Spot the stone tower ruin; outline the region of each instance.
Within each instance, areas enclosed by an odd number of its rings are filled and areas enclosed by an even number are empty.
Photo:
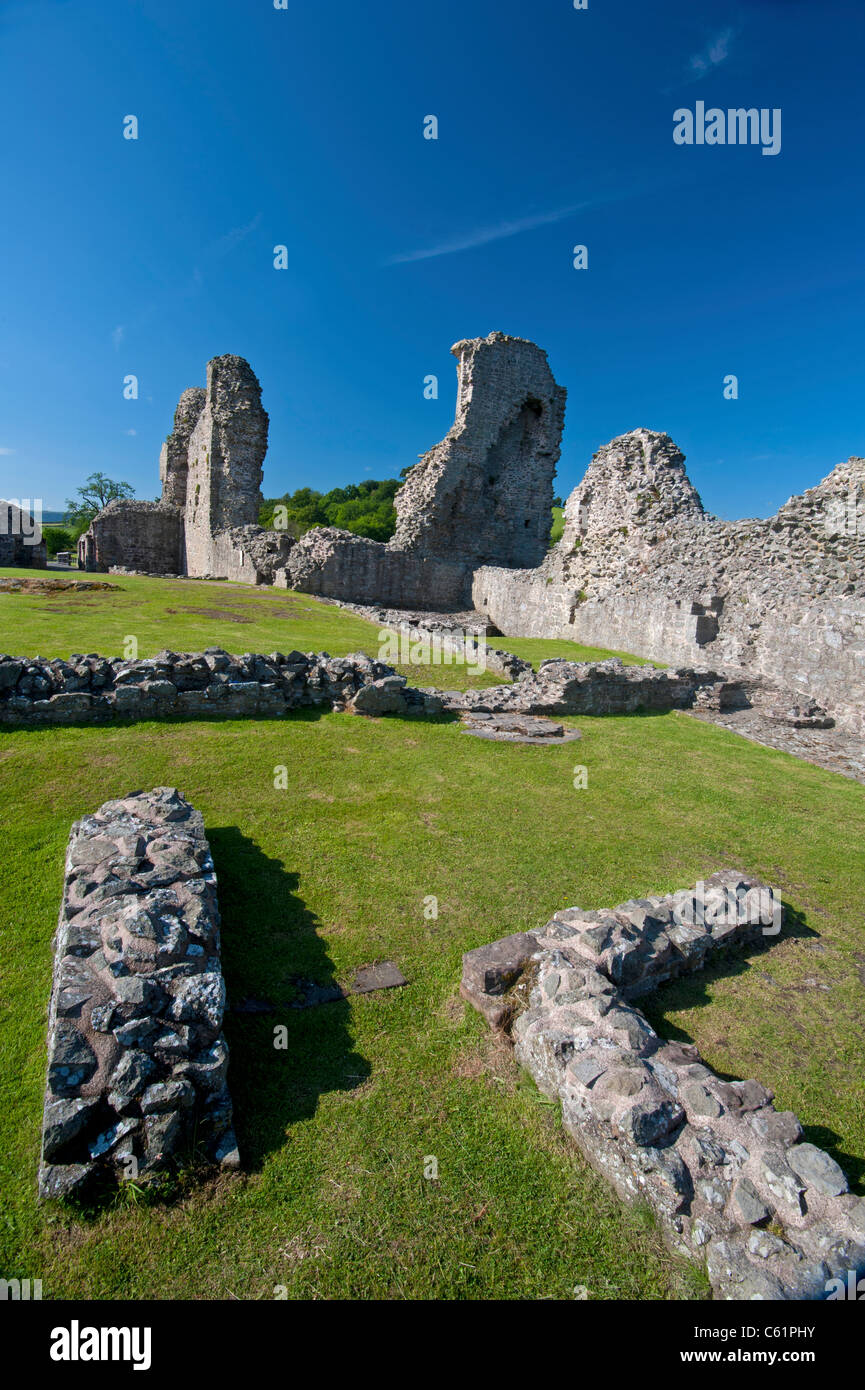
[[[160,456],[160,479],[162,486],[162,503],[185,510],[187,493],[188,457],[190,438],[197,422],[204,409],[207,394],[205,388],[193,387],[182,392],[174,417],[174,429],[163,444]]]
[[[359,602],[375,602],[426,609],[458,607],[469,602],[472,571],[482,564],[531,567],[540,564],[548,545],[555,470],[559,455],[567,391],[556,383],[543,350],[528,340],[494,332],[483,338],[461,340],[451,350],[458,362],[458,390],[454,423],[445,438],[415,464],[395,499],[397,523],[394,537],[386,546],[331,527],[308,531],[292,549],[286,571],[276,581],[307,592]]]
[[[185,527],[186,572],[191,575],[219,572],[220,534],[236,527],[257,526],[261,500],[261,485],[268,433],[269,418],[261,403],[261,389],[257,378],[245,359],[230,354],[210,360],[207,367],[207,387],[184,407],[183,397],[177,411],[182,413],[178,455],[195,406],[200,400],[201,408],[188,436],[184,515]],[[182,484],[182,472],[170,466],[170,439],[165,445],[166,473],[163,485],[163,502],[168,488],[178,492]]]
[[[475,563],[525,567],[539,565],[548,546],[554,477],[563,429],[566,391],[555,383],[544,351],[530,341],[494,332],[487,337],[460,341],[450,349],[458,361],[458,389],[455,421],[444,440],[427,453],[411,470],[396,499],[397,525],[392,545],[400,549],[419,549],[431,554],[463,556]]]
[[[79,543],[79,564],[88,569],[106,570],[113,566],[132,568],[148,573],[231,578],[253,583],[272,582],[276,567],[285,563],[291,543],[288,537],[260,528],[262,466],[267,446],[268,416],[261,403],[261,387],[255,374],[245,359],[228,353],[207,363],[207,385],[183,391],[174,416],[174,428],[163,445],[160,457],[161,500],[157,503],[121,500],[112,503],[98,515]]]

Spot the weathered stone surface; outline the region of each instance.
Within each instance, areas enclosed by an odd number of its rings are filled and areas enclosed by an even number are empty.
[[[562,725],[533,715],[493,714],[482,712],[466,713],[463,718],[464,732],[483,739],[498,741],[540,745],[545,746],[558,745],[581,739],[579,730],[567,729]]]
[[[854,457],[837,467],[818,486],[791,500],[769,519],[723,522],[706,513],[684,470],[682,455],[667,435],[639,428],[601,448],[566,504],[564,537],[536,569],[479,568],[473,579],[473,604],[501,630],[514,636],[563,637],[589,644],[632,651],[670,664],[711,662],[718,668],[764,679],[766,712],[796,727],[817,727],[830,716],[854,732],[865,733],[865,530],[862,526],[865,460]]]
[[[733,1200],[739,1214],[744,1222],[753,1225],[768,1219],[772,1209],[763,1201],[752,1182],[746,1178],[742,1178],[735,1186],[733,1192]]]
[[[49,1014],[48,1063],[39,1187],[42,1197],[68,1195],[101,1173],[141,1177],[172,1160],[183,1161],[194,1137],[213,1161],[232,1168],[239,1161],[231,1123],[231,1102],[226,1083],[227,1051],[221,1030],[225,999],[221,968],[216,879],[201,816],[171,787],[108,802],[73,826],[67,852],[63,900],[55,942],[54,980]]]
[[[559,456],[566,392],[555,383],[544,351],[529,341],[495,332],[486,337],[457,342],[451,350],[458,361],[458,393],[455,420],[447,436],[412,468],[396,499],[397,519],[394,547],[445,556],[452,554],[469,559],[473,565],[498,564],[517,567],[541,563],[548,545],[555,469]]]
[[[173,430],[167,437],[160,454],[159,468],[162,487],[162,501],[164,505],[176,507],[182,512],[186,507],[190,439],[206,404],[206,389],[193,386],[182,393],[175,413]]]
[[[561,1101],[563,1124],[590,1161],[626,1201],[648,1201],[674,1249],[705,1261],[717,1297],[739,1299],[824,1298],[830,1277],[865,1268],[865,1203],[849,1198],[843,1173],[826,1153],[799,1141],[801,1129],[795,1115],[772,1110],[772,1094],[754,1080],[725,1083],[703,1064],[694,1046],[661,1040],[628,1000],[676,974],[701,967],[708,951],[773,932],[776,913],[767,906],[770,891],[749,877],[725,870],[686,892],[625,902],[612,910],[565,909],[536,932],[509,937],[464,955],[461,994],[513,1040],[516,1060],[528,1070],[543,1093]],[[682,948],[676,934],[681,927],[701,936],[706,946],[699,954]],[[758,1228],[771,1220],[771,1232]]]
[[[73,658],[70,662],[43,659],[20,661],[0,655],[0,724],[103,723],[119,717],[141,719],[190,715],[198,717],[222,716],[275,717],[297,708],[315,706],[355,710],[369,714],[434,715],[442,710],[442,701],[436,694],[411,688],[390,667],[359,652],[335,659],[326,653],[254,654],[235,656],[214,647],[203,653],[181,654],[165,651],[150,659],[111,660],[94,655]]]
[[[154,574],[181,573],[183,562],[183,514],[175,506],[131,499],[119,499],[109,503],[94,519],[89,529],[78,541],[78,568],[90,571],[106,572],[115,567]]]
[[[407,683],[404,676],[396,674],[379,678],[362,687],[350,702],[354,712],[361,714],[376,715],[401,712],[404,708],[403,691]]]
[[[544,352],[530,341],[494,332],[483,338],[460,341],[451,349],[459,361],[456,418],[447,436],[413,466],[395,500],[397,523],[393,540],[385,545],[332,528],[318,528],[305,534],[293,549],[280,583],[308,592],[363,603],[375,602],[417,608],[460,607],[468,597],[473,569],[482,564],[524,565],[539,564],[548,545],[553,478],[559,454],[566,392],[555,383]]]
[[[244,358],[227,355],[212,359],[207,366],[207,380],[204,404],[189,438],[185,512],[185,571],[193,576],[220,572],[214,565],[214,537],[230,528],[257,525],[261,501],[262,466],[267,447],[268,417],[261,404],[261,389],[257,378]]]
[[[839,1166],[828,1154],[809,1143],[801,1143],[787,1150],[787,1159],[791,1168],[807,1186],[829,1196],[839,1196],[848,1190],[847,1179]]]
[[[355,973],[350,993],[361,994],[407,986],[408,980],[393,962],[381,961],[358,969]]]
[[[575,663],[556,658],[541,662],[537,671],[523,672],[514,684],[457,692],[445,691],[445,704],[448,709],[477,713],[578,714],[615,714],[690,708],[705,690],[714,688],[718,680],[717,673],[710,670],[683,668],[671,671],[661,670],[645,665],[626,667],[617,657],[601,662]]]
[[[40,527],[32,515],[11,501],[0,500],[0,567],[29,568],[45,568],[47,561],[47,547]]]
[[[157,503],[118,499],[100,512],[79,542],[79,567],[90,570],[120,569],[155,574],[187,574],[194,577],[212,576],[252,583],[272,583],[277,570],[286,565],[293,541],[287,535],[259,527],[262,467],[267,445],[268,417],[261,404],[260,384],[248,363],[241,357],[226,354],[207,363],[207,388],[190,388],[182,393],[174,418],[174,427],[164,443],[160,457],[161,501]]]
[[[276,573],[275,584],[325,597],[421,606],[426,601],[435,605],[462,606],[471,580],[471,567],[464,559],[428,555],[418,551],[397,549],[392,543],[384,544],[332,527],[315,527],[304,534],[292,548],[287,566]]]

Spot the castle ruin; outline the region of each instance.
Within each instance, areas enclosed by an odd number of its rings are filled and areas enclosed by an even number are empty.
[[[832,712],[838,724],[862,735],[865,725],[865,459],[855,457],[835,468],[819,486],[791,499],[770,519],[724,522],[706,512],[684,469],[684,457],[668,435],[638,428],[597,451],[583,480],[566,500],[564,536],[535,569],[478,568],[473,581],[474,606],[508,635],[559,638],[626,651],[671,664],[706,664],[763,677],[777,687],[813,697]]]
[[[545,352],[530,341],[494,331],[485,338],[461,340],[450,349],[458,361],[458,390],[454,423],[444,439],[415,463],[395,499],[397,522],[393,539],[384,545],[334,528],[317,528],[306,533],[292,549],[285,571],[277,577],[277,584],[332,598],[423,608],[464,606],[470,600],[472,573],[483,564],[517,567],[541,564],[548,542],[554,478],[563,427],[566,391],[554,381]]]
[[[173,430],[163,445],[160,458],[161,501],[155,503],[117,499],[100,512],[79,542],[79,567],[100,572],[121,566],[147,573],[229,578],[252,583],[272,582],[275,569],[286,560],[291,543],[289,538],[258,526],[263,462],[267,446],[268,416],[261,403],[261,385],[248,363],[241,356],[223,355],[207,363],[207,387],[184,390],[175,413]]]
[[[767,520],[722,521],[708,514],[685,471],[683,455],[668,435],[641,428],[619,437],[597,451],[583,480],[567,500],[563,539],[548,551],[553,484],[563,427],[566,391],[554,380],[544,351],[528,340],[497,332],[454,344],[459,382],[454,423],[445,438],[416,462],[395,498],[397,522],[393,540],[383,544],[334,527],[313,527],[299,541],[257,525],[268,424],[256,375],[242,357],[222,356],[207,364],[207,386],[184,391],[160,459],[162,498],[158,503],[115,501],[99,514],[78,547],[82,567],[219,577],[280,586],[341,601],[438,612],[474,607],[480,620],[510,636],[556,638],[627,651],[672,665],[688,663],[763,677],[776,687],[818,700],[850,731],[865,734],[865,460],[854,457]]]

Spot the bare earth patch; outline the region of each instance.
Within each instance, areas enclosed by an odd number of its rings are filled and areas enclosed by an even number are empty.
[[[107,582],[58,579],[6,577],[0,579],[0,593],[21,594],[52,595],[61,593],[111,590],[120,592],[121,586]]]

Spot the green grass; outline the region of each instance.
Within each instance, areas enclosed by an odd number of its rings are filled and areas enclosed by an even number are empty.
[[[462,952],[508,933],[539,926],[559,907],[611,905],[628,897],[686,886],[721,866],[738,866],[777,884],[796,916],[780,939],[669,988],[643,1005],[659,1031],[697,1042],[711,1066],[730,1076],[756,1076],[803,1119],[809,1139],[832,1152],[862,1189],[865,1125],[862,1032],[865,788],[685,716],[579,719],[584,742],[557,750],[471,740],[452,721],[367,720],[305,710],[284,720],[162,723],[100,728],[1,731],[4,873],[0,879],[0,1275],[42,1278],[44,1297],[271,1298],[280,1287],[291,1297],[569,1298],[580,1283],[597,1299],[705,1297],[700,1272],[672,1257],[643,1211],[624,1208],[563,1135],[557,1108],[545,1103],[457,992]],[[223,960],[230,998],[265,997],[276,1007],[273,1016],[228,1015],[226,1024],[243,1173],[215,1178],[183,1173],[163,1197],[135,1201],[131,1188],[115,1203],[85,1212],[35,1201],[51,953],[69,824],[111,796],[164,783],[176,785],[203,811],[217,867],[223,921]],[[140,655],[218,645],[232,651],[377,650],[376,627],[306,595],[220,583],[111,576],[119,591],[54,597],[0,595],[0,649],[19,654],[123,653],[125,637],[136,636]],[[306,1010],[291,1009],[297,978],[347,982],[360,964],[395,959],[410,987]],[[566,642],[492,639],[534,662],[558,654],[584,660],[612,655]],[[412,683],[458,686],[468,678],[459,668],[408,667]],[[577,761],[589,768],[588,790],[571,785]],[[288,1028],[288,1051],[272,1048],[273,1026]],[[288,768],[289,791],[274,790],[274,768]],[[429,1155],[439,1159],[437,1183],[422,1176]],[[423,916],[428,895],[439,898],[438,919]]]
[[[378,650],[377,626],[343,609],[293,591],[222,582],[109,575],[85,575],[81,578],[116,585],[116,589],[48,594],[0,594],[0,651],[15,655],[61,657],[92,652],[118,657],[132,653],[144,658],[164,649],[195,651],[217,645],[231,652],[326,651],[335,657],[362,650],[375,657]],[[507,679],[493,672],[473,676],[464,666],[396,666],[413,684],[455,689],[489,686]],[[620,654],[561,641],[495,639],[489,645],[503,645],[535,663],[547,657],[567,655],[571,660],[591,660]],[[63,577],[56,572],[4,569],[0,576],[35,578]],[[130,637],[137,641],[137,654],[127,645]]]
[[[573,661],[602,661],[616,656],[627,664],[650,665],[661,668],[663,664],[625,652],[582,645],[563,639],[519,638],[509,637],[492,637],[487,640],[490,647],[501,647],[531,662],[536,667],[543,660],[557,658]]]
[[[476,741],[445,720],[422,723],[304,712],[284,719],[5,732],[0,738],[4,799],[0,924],[2,1086],[0,1090],[0,1273],[42,1279],[44,1297],[268,1299],[283,1285],[289,1297],[568,1298],[579,1283],[595,1298],[705,1297],[699,1275],[669,1254],[645,1214],[622,1206],[564,1136],[556,1106],[546,1105],[457,992],[462,952],[510,932],[536,927],[565,904],[612,905],[630,896],[682,887],[724,865],[739,865],[779,886],[801,923],[759,949],[665,991],[648,1004],[655,1025],[696,1042],[713,1068],[738,1076],[757,1076],[861,1182],[864,1141],[862,1002],[865,788],[683,716],[579,719],[583,742],[564,748],[532,748]],[[278,1007],[274,1016],[226,1018],[243,1174],[181,1185],[164,1203],[123,1202],[86,1213],[36,1203],[35,1194],[51,952],[69,824],[109,797],[162,783],[177,785],[203,812],[216,863],[223,917],[223,960],[230,998],[267,997]],[[346,981],[358,965],[393,958],[410,980],[408,988],[301,1011],[289,1009],[296,977]],[[272,1028],[286,1024],[289,1050],[273,1050]],[[571,785],[576,761],[588,767],[588,790]],[[277,765],[288,767],[289,791],[273,790]],[[186,646],[175,631],[161,631],[155,645]],[[438,1158],[439,1181],[422,1176],[428,1155]],[[424,919],[424,898],[439,898],[438,919]]]

